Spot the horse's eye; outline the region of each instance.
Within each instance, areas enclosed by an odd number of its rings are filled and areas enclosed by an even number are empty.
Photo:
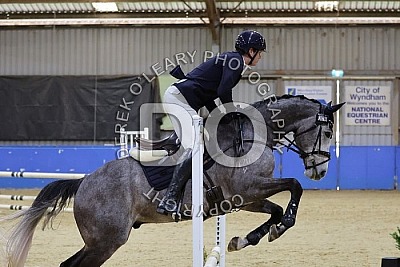
[[[331,139],[333,134],[332,133],[332,132],[327,131],[323,133],[325,134],[325,136],[330,139]]]

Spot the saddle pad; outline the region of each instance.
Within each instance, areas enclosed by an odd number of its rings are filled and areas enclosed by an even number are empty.
[[[168,188],[174,172],[175,166],[147,166],[143,165],[138,161],[143,170],[146,177],[151,187],[158,191]],[[203,171],[205,172],[213,166],[215,162],[206,152],[203,159],[204,161]]]
[[[141,164],[140,164],[149,183],[151,187],[153,187],[156,191],[160,191],[164,189],[168,188],[169,185],[172,178],[175,167],[176,166],[145,166]]]

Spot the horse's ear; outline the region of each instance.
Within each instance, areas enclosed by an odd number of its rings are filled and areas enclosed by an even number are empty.
[[[338,104],[330,107],[331,112],[333,113],[340,109],[346,102],[344,102],[339,104]]]
[[[327,107],[330,108],[331,108],[332,101],[331,100],[328,104],[327,102]]]

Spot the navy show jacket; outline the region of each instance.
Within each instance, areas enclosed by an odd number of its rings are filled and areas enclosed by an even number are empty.
[[[187,74],[185,79],[179,81],[174,84],[179,90],[193,109],[197,111],[204,106],[211,112],[216,106],[214,100],[219,98],[223,104],[232,102],[232,90],[240,80],[244,67],[244,60],[241,54],[237,52],[224,52],[224,53],[217,55],[202,63]]]

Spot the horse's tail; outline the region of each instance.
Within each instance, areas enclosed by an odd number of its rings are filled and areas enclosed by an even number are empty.
[[[25,263],[32,241],[33,235],[36,227],[41,219],[45,216],[42,229],[44,229],[49,222],[61,212],[64,207],[68,205],[70,201],[75,195],[83,179],[83,178],[79,179],[72,179],[55,181],[47,185],[41,190],[29,209],[2,218],[1,221],[12,220],[22,217],[22,218],[13,228],[6,244],[6,248],[8,267],[23,267]]]

